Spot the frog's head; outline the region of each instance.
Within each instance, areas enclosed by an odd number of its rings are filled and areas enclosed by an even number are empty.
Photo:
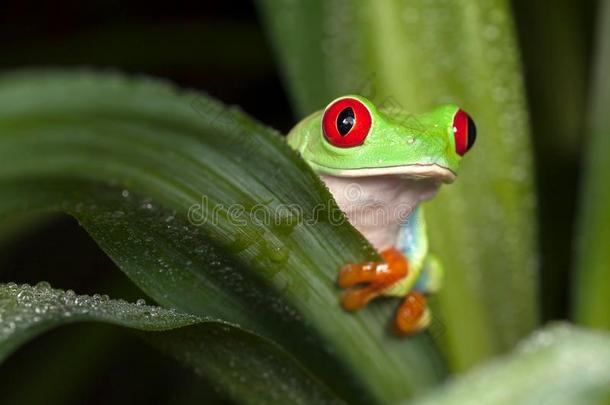
[[[364,97],[351,95],[338,98],[330,103],[324,111],[317,112],[306,118],[289,133],[288,141],[318,173],[342,177],[357,177],[383,175],[394,175],[414,179],[428,179],[449,183],[455,179],[462,156],[473,146],[476,136],[476,129],[473,121],[465,112],[454,105],[444,105],[426,114],[414,115],[387,109],[378,109]]]

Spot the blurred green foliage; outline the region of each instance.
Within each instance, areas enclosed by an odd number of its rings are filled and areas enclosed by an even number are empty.
[[[610,160],[607,155],[610,151],[610,2],[605,1],[599,15],[595,71],[591,85],[591,101],[587,124],[589,141],[584,167],[584,179],[582,189],[578,241],[578,256],[574,289],[575,306],[574,313],[576,320],[589,326],[610,329],[610,170]]]
[[[444,375],[437,348],[454,369],[464,369],[514,347],[516,341],[539,324],[552,319],[571,319],[596,328],[610,328],[609,215],[608,174],[610,82],[610,2],[559,0],[551,5],[542,1],[482,2],[395,0],[384,2],[364,1],[357,8],[347,1],[261,1],[262,25],[257,21],[253,6],[209,2],[185,5],[160,5],[135,1],[126,3],[95,0],[87,5],[21,6],[9,1],[0,13],[0,33],[9,40],[1,43],[3,69],[43,65],[106,67],[167,77],[184,86],[202,88],[226,102],[237,104],[262,121],[285,133],[301,115],[324,106],[333,97],[347,91],[363,93],[377,101],[419,111],[439,102],[457,101],[477,119],[481,136],[456,185],[448,186],[431,206],[432,244],[449,269],[448,284],[433,303],[443,326],[431,332],[436,344],[424,335],[406,343],[397,341],[384,345],[388,355],[399,349],[410,360],[398,368],[422,371],[417,379],[403,378],[403,388],[391,381],[375,386],[376,371],[362,364],[350,372],[368,379],[368,387],[354,391],[352,397],[395,398],[425,389]],[[164,357],[157,357],[139,341],[115,328],[84,325],[47,333],[21,348],[0,367],[0,401],[7,404],[44,399],[51,403],[86,402],[101,398],[117,403],[147,398],[176,403],[227,403],[226,394],[217,394],[218,378],[207,376],[208,386]],[[563,329],[535,334],[534,342],[551,333],[554,344],[533,353],[521,350],[432,393],[426,400],[458,403],[500,391],[509,400],[547,398],[552,394],[520,377],[537,373],[552,386],[562,385],[563,400],[603,402],[604,370],[608,345],[606,335]],[[0,226],[0,282],[49,280],[55,286],[91,294],[98,292],[134,300],[146,294],[125,277],[72,220],[14,217]],[[386,330],[380,324],[390,307],[382,303],[361,315],[377,334]],[[263,31],[275,36],[276,67]],[[563,369],[567,357],[574,358],[573,369]],[[278,76],[282,74],[290,98],[285,95]],[[192,361],[178,356],[183,363],[198,368]],[[332,383],[339,387],[343,373]],[[226,372],[228,380],[241,376]],[[588,389],[603,396],[587,396]]]

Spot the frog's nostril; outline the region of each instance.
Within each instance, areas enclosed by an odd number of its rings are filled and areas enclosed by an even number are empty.
[[[459,108],[454,117],[453,124],[453,131],[455,142],[456,153],[462,156],[472,148],[476,140],[476,127],[474,122],[468,114]]]

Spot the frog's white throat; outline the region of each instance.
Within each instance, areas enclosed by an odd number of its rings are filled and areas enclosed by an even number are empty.
[[[379,252],[394,246],[401,226],[420,201],[432,198],[437,192],[441,184],[440,180],[435,178],[419,179],[408,178],[400,175],[390,175],[355,177],[344,177],[325,174],[321,174],[320,176],[333,195],[339,207],[346,215],[351,224],[363,234]]]

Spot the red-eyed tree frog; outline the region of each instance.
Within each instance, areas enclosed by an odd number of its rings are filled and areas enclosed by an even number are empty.
[[[450,183],[455,180],[461,158],[474,144],[476,137],[476,127],[469,115],[455,105],[443,105],[425,114],[413,115],[394,109],[376,108],[372,102],[362,96],[350,95],[333,100],[324,110],[310,115],[293,128],[287,137],[289,145],[298,151],[325,183],[352,225],[365,236],[379,252],[384,261],[346,264],[339,270],[338,285],[346,289],[341,300],[342,306],[349,311],[357,310],[379,295],[405,297],[395,316],[394,330],[402,335],[408,335],[426,328],[432,319],[424,296],[440,289],[444,272],[438,260],[428,252],[428,242],[423,211],[420,202],[433,197],[442,183]]]

